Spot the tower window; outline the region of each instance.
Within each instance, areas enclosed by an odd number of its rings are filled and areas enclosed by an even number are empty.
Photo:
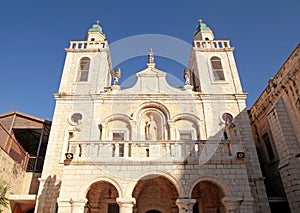
[[[218,57],[215,56],[210,59],[212,67],[213,75],[214,80],[216,81],[225,80],[224,74],[222,66],[221,59]]]
[[[262,138],[263,138],[263,140],[265,144],[266,149],[268,154],[269,160],[273,160],[275,157],[272,147],[270,139],[268,133],[265,133]]]
[[[80,60],[80,64],[78,72],[78,76],[77,81],[86,81],[88,80],[88,76],[90,64],[90,59],[88,57],[84,57]]]

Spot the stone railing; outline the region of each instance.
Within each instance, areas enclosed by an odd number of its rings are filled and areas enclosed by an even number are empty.
[[[197,40],[193,42],[193,47],[204,49],[218,49],[231,48],[230,45],[230,41],[228,40]]]
[[[170,160],[180,160],[215,159],[234,159],[236,151],[239,150],[240,143],[238,141],[220,140],[222,141],[210,140],[205,141],[155,141],[151,142],[145,141],[70,141],[69,144],[68,153],[73,153],[73,160],[84,161],[111,161],[128,159],[136,161],[159,160],[159,161]]]
[[[93,41],[72,41],[71,40],[69,49],[94,49],[103,48],[107,47],[107,42]]]

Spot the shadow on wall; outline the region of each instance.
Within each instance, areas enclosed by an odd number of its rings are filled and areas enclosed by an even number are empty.
[[[57,182],[57,179],[55,174],[53,177],[49,176],[44,180],[40,180],[40,186],[43,185],[43,189],[38,198],[37,207],[37,211],[35,212],[57,212],[57,205],[56,201],[58,200],[61,184],[61,181]],[[56,202],[51,202],[51,201],[55,201]]]

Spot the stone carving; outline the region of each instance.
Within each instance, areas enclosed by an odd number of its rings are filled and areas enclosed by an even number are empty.
[[[146,141],[147,140],[157,140],[157,126],[155,121],[154,120],[152,115],[150,115],[149,120],[146,121],[145,130]]]
[[[117,70],[112,70],[110,73],[112,77],[114,80],[114,85],[118,85],[118,82],[121,76],[121,69],[120,68]]]
[[[184,68],[183,74],[185,81],[185,85],[190,85],[190,74],[188,70],[187,72]]]
[[[154,51],[153,53],[152,48],[150,48],[148,55],[148,63],[154,63]]]
[[[225,129],[224,133],[224,137],[226,140],[232,138],[230,137],[234,137],[237,136],[236,127],[237,126],[233,123],[232,119],[229,118],[231,117],[227,117],[225,121],[225,125],[224,129]]]

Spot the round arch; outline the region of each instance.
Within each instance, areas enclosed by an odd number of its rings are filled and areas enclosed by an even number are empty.
[[[114,114],[107,116],[104,120],[104,122],[109,122],[115,120],[121,120],[130,124],[130,120],[132,120],[130,117],[124,114]]]
[[[161,212],[165,212],[170,209],[175,210],[179,210],[176,204],[176,200],[177,200],[179,196],[178,187],[172,182],[170,178],[166,177],[166,175],[160,175],[151,173],[153,174],[148,175],[144,175],[142,178],[137,181],[132,192],[132,197],[136,198],[136,204],[133,211],[155,213]]]
[[[200,125],[201,119],[198,117],[192,114],[188,113],[181,113],[176,115],[170,120],[174,122],[175,122],[179,120],[186,119],[184,120],[189,120],[196,123],[198,125]]]
[[[165,171],[159,171],[147,170],[143,170],[142,172],[134,177],[134,181],[133,181],[129,184],[125,193],[127,194],[125,195],[131,195],[138,183],[138,181],[144,178],[153,176],[154,177],[162,176],[169,180],[175,187],[178,193],[179,197],[186,197],[186,193],[183,186],[179,180],[178,179],[178,178],[171,174]]]
[[[131,123],[132,119],[128,116],[124,114],[114,114],[107,116],[102,123],[101,121],[99,126],[101,133],[103,130],[103,126],[100,126],[104,124],[106,125],[104,135],[101,135],[101,139],[102,137],[109,140],[112,140],[112,132],[116,132],[120,133],[120,132],[124,133],[124,139],[127,140],[131,140],[132,138],[132,127]],[[110,128],[107,128],[107,126],[110,126]],[[116,126],[113,128],[111,127]]]
[[[165,106],[162,104],[158,102],[146,102],[142,104],[137,107],[136,108],[132,115],[132,119],[136,121],[138,120],[139,112],[140,114],[141,110],[148,108],[155,108],[159,110],[165,115],[167,121],[168,120],[170,119],[170,113],[166,106]]]
[[[85,183],[81,189],[82,189],[79,194],[83,197],[85,198],[92,185],[95,183],[103,181],[109,183],[115,187],[118,193],[119,197],[123,197],[123,190],[121,186],[113,177],[109,176],[110,177],[104,176],[103,177],[99,177],[88,181]]]
[[[225,195],[226,196],[233,196],[232,190],[231,189],[223,180],[216,176],[201,176],[203,177],[198,177],[191,181],[190,185],[189,183],[189,188],[187,190],[188,196],[192,196],[192,194],[193,190],[198,183],[206,181],[207,182],[209,182],[217,186]]]
[[[202,129],[201,128],[201,122],[200,118],[192,114],[188,113],[181,113],[176,115],[172,118],[171,123],[172,121],[175,127],[176,125],[176,139],[180,139],[180,133],[178,132],[183,132],[187,133],[192,134],[191,137],[192,140],[200,140],[201,138],[201,136],[205,135]],[[177,125],[180,124],[179,126]]]

